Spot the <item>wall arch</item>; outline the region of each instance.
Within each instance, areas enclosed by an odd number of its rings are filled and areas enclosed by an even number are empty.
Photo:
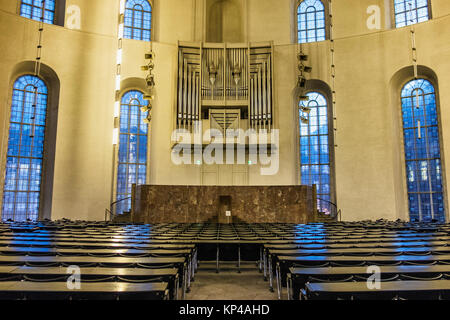
[[[55,0],[55,10],[54,15],[55,13],[53,24],[64,27],[65,25],[66,5],[66,0]],[[19,15],[21,14],[21,9],[22,1],[17,1],[16,13]]]
[[[116,127],[119,131],[119,141],[114,150],[114,156],[113,171],[111,202],[119,201],[119,198],[124,198],[122,190],[119,190],[119,185],[118,181],[119,175],[119,166],[120,164],[119,151],[121,147],[120,140],[121,129],[120,114],[119,115]],[[136,91],[145,94],[149,91],[148,90],[145,79],[136,77],[130,77],[121,81],[121,88],[119,97],[120,105],[119,114],[123,104],[123,99],[130,91]],[[150,181],[150,158],[151,136],[151,127],[150,123],[147,127],[146,140],[147,138],[146,153],[146,171],[145,178],[146,182]],[[116,212],[122,213],[123,209],[127,209],[128,200],[118,203],[113,210],[117,210]]]
[[[306,0],[291,0],[290,4],[291,16],[291,39],[292,43],[298,43],[298,9],[301,3],[305,1]],[[321,0],[325,10],[325,40],[330,39],[330,17],[329,4],[328,0]]]
[[[121,89],[120,94],[121,96],[128,91],[132,90],[136,90],[140,91],[145,92],[147,91],[147,87],[146,82],[144,78],[130,77],[129,78],[123,79],[121,82]]]
[[[40,200],[41,205],[39,211],[39,219],[51,219],[55,161],[57,128],[60,88],[60,81],[56,72],[49,66],[45,64],[41,64],[40,78],[44,81],[48,89],[48,97],[46,131],[46,137],[44,143],[44,152],[43,167]],[[13,85],[18,78],[24,75],[34,75],[35,61],[22,61],[14,66],[9,77],[9,84],[8,101],[4,116],[9,120],[11,108]],[[8,137],[9,129],[7,125],[3,133],[4,137]],[[5,173],[4,166],[2,166],[2,186],[4,183],[4,175]],[[2,164],[6,156],[6,150],[2,150]],[[4,197],[0,197],[1,202]],[[3,187],[1,191],[3,194]]]
[[[409,210],[408,195],[406,183],[406,174],[403,130],[401,100],[401,90],[409,81],[414,80],[414,70],[413,66],[408,66],[400,69],[393,74],[389,83],[389,93],[390,109],[392,117],[393,150],[392,151],[393,156],[395,192],[396,204],[396,210],[399,214],[399,219],[405,220],[409,220]],[[429,80],[434,87],[436,99],[436,108],[438,116],[439,136],[441,152],[442,172],[442,183],[444,187],[444,202],[446,214],[446,218],[448,221],[448,195],[446,179],[446,165],[443,139],[442,132],[439,85],[437,74],[430,68],[423,65],[418,65],[418,78]]]
[[[329,173],[330,201],[333,203],[337,203],[336,189],[336,185],[334,141],[334,136],[332,104],[332,91],[329,85],[324,81],[317,79],[307,80],[305,91],[304,89],[304,94],[306,94],[314,92],[319,94],[325,98],[327,106],[328,126],[328,135],[329,157]],[[301,157],[300,119],[299,104],[300,106],[299,96],[303,93],[297,86],[294,90],[295,115],[294,118],[296,121],[295,129],[296,127],[296,158],[297,178],[300,185],[302,182],[301,172],[300,168],[302,164]],[[327,205],[324,201],[319,206]]]

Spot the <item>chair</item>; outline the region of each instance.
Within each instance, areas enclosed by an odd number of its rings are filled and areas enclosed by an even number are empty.
[[[403,254],[402,252],[380,252],[375,255],[379,256],[399,256]]]
[[[370,262],[370,265],[387,266],[397,266],[401,265],[403,261],[372,261],[374,262]]]
[[[76,256],[77,257],[84,256],[87,254],[82,252],[78,253],[69,252],[65,253],[63,252],[59,252],[58,251],[57,256],[66,257],[70,256],[72,257]]]
[[[426,281],[439,280],[443,278],[445,276],[442,274],[412,274],[414,275],[408,274],[400,274],[400,276],[401,280],[420,281]]]
[[[300,263],[296,263],[292,264],[292,267],[303,268],[309,268],[316,267],[318,268],[331,266],[329,262],[321,262],[323,263],[317,262],[313,262],[311,263],[306,264]]]
[[[364,261],[358,262],[360,261],[347,261],[349,262],[343,261],[339,261],[341,262],[331,262],[330,265],[336,267],[351,267],[362,266],[366,265],[366,262]]]
[[[88,253],[87,255],[91,257],[100,257],[98,258],[105,257],[115,257],[119,256],[119,254],[113,253]]]
[[[354,280],[354,276],[352,275],[347,275],[335,276],[327,275],[322,278],[323,277],[317,277],[309,276],[307,279],[306,283],[321,283],[340,282],[349,282]]]
[[[24,264],[27,266],[32,267],[58,267],[60,264],[57,262],[32,262],[28,261]]]
[[[353,253],[345,253],[345,255],[350,256],[371,256],[375,254],[372,252],[355,252]]]
[[[26,274],[28,275],[24,275],[23,278],[25,281],[36,282],[63,282],[67,281],[67,277],[66,275],[60,276],[49,275],[37,274]]]
[[[79,262],[75,264],[82,268],[90,268],[98,266],[96,262]],[[74,264],[72,263],[62,263],[61,266],[66,267],[66,268],[71,266]]]
[[[117,281],[117,277],[115,276],[105,276],[98,275],[94,276],[84,277],[82,275],[81,280],[83,282],[90,283],[109,282],[113,282]]]
[[[419,266],[423,265],[427,266],[431,265],[435,265],[439,262],[437,261],[416,261],[418,262],[412,261],[404,261],[405,266],[406,265],[410,265]]]
[[[430,251],[424,251],[422,252],[410,252],[406,253],[409,255],[416,256],[423,256],[430,255],[433,253]]]
[[[153,256],[149,253],[119,253],[118,256],[123,257],[130,257],[141,258],[149,257]]]
[[[399,280],[399,275],[391,275],[388,277],[384,276],[386,275],[381,274],[381,278],[380,281],[383,282],[387,282],[392,281]],[[354,275],[354,279],[358,281],[367,281],[371,274],[367,274],[367,276],[358,275]]]
[[[0,274],[0,282],[3,281],[3,282],[10,281],[20,281],[22,277],[21,276],[21,275],[2,274],[1,276]]]
[[[57,255],[56,252],[47,251],[46,253],[45,251],[39,252],[35,252],[31,251],[26,253],[28,254],[26,255],[31,256],[42,257],[55,256]]]
[[[151,264],[152,265],[147,264],[139,263],[136,265],[138,268],[153,269],[160,269],[169,268],[173,268],[176,266],[173,264],[155,265]]]
[[[418,291],[410,292],[406,292],[400,293],[398,294],[398,298],[404,300],[441,300],[442,296],[440,292],[427,292],[429,291],[423,292],[419,290]]]
[[[165,277],[145,277],[145,276],[141,278],[129,278],[126,276],[118,276],[117,279],[122,282],[131,283],[148,283],[159,282],[163,282],[168,281],[163,278]]]
[[[133,268],[134,266],[134,264],[132,263],[112,263],[114,262],[109,263],[105,262],[102,262],[98,264],[100,267],[113,268]]]

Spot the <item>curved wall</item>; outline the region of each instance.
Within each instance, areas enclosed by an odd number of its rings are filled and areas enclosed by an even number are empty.
[[[389,0],[333,0],[333,7],[336,60],[337,129],[336,174],[337,201],[345,220],[408,218],[403,174],[401,132],[395,117],[401,108],[392,79],[396,73],[411,64],[409,28],[393,29]],[[112,134],[113,126],[118,0],[66,0],[66,26],[45,25],[43,62],[55,72],[60,81],[51,218],[102,220],[110,202],[113,179]],[[150,139],[149,184],[201,185],[201,169],[197,166],[177,166],[171,163],[170,148],[176,87],[177,41],[206,41],[207,29],[207,0],[153,0],[153,49],[155,53],[156,93]],[[296,0],[241,0],[242,41],[275,41],[275,111],[280,127],[280,169],[277,175],[268,177],[259,175],[259,166],[249,166],[248,171],[248,185],[290,185],[299,183],[296,106],[293,94],[296,81],[295,5]],[[35,59],[38,23],[18,16],[18,0],[3,0],[0,4],[0,30],[2,58],[0,62],[0,97],[1,169],[4,173],[8,123],[7,111],[10,107],[11,76],[17,64]],[[432,0],[432,20],[416,26],[419,63],[434,71],[440,99],[443,159],[450,159],[448,144],[450,140],[450,111],[446,106],[450,104],[450,2],[446,0]],[[149,47],[149,43],[125,39],[122,73],[122,79],[146,78],[140,67],[144,63],[143,54]],[[329,41],[304,45],[314,69],[311,78],[330,84]],[[379,5],[381,29],[369,30],[367,26],[367,8],[372,5]],[[68,19],[75,19],[69,8],[74,5],[79,7],[81,15],[80,30],[69,29]],[[450,178],[446,169],[446,182]]]

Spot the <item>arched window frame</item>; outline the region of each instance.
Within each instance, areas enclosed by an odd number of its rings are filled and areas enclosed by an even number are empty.
[[[146,41],[153,41],[153,5],[152,1],[146,0],[126,0],[124,19],[124,38],[128,39]],[[135,26],[136,20],[135,22],[137,12],[141,12],[142,16],[142,20],[139,26]],[[144,22],[150,20],[149,24],[146,26]],[[149,8],[144,8],[147,4]]]
[[[329,39],[329,8],[328,1],[322,0],[302,0],[297,2],[295,9],[295,28],[296,32],[295,37],[295,43],[308,43],[324,41]],[[301,33],[306,31],[302,31],[301,22],[300,10],[303,3],[307,3],[311,2],[312,4],[321,2],[323,9],[324,18],[323,20],[324,26],[319,29],[324,29],[324,37],[317,40],[317,31],[316,29],[315,37],[314,41],[308,41],[308,36],[306,33],[306,41]],[[315,27],[317,24],[317,17],[315,14]]]
[[[52,12],[53,18],[49,17],[43,21],[48,24],[52,24],[60,26],[64,26],[65,22],[66,0],[45,0],[54,3],[54,8],[51,10],[47,10],[49,13]],[[26,7],[30,8],[41,8],[41,0],[21,0],[17,2],[17,14],[25,18],[31,19],[36,21],[40,21],[41,15],[40,10],[36,11],[39,14],[33,16],[33,10],[25,12]],[[46,3],[46,7],[48,7],[47,2]]]
[[[432,19],[432,13],[431,0],[393,0],[391,2],[392,20],[393,18],[395,28],[400,28],[427,21]],[[413,10],[415,19],[414,23],[409,22],[411,18],[408,13],[409,9],[408,2],[412,1],[413,5]],[[425,7],[427,11],[427,17],[423,19],[423,12]],[[419,18],[417,15],[419,9]]]
[[[43,186],[46,176],[48,137],[48,122],[51,111],[51,94],[49,85],[43,78],[28,73],[16,76],[12,88],[9,114],[8,139],[8,148],[5,153],[5,180],[2,187],[2,205],[1,216],[2,220],[24,221],[28,219],[35,221],[41,218],[44,196]],[[19,194],[26,195],[25,201],[25,212],[18,212],[17,201]],[[33,122],[31,113],[36,103],[34,138],[29,137],[33,131]],[[20,130],[18,135],[12,136],[13,125]],[[37,100],[34,100],[34,85],[38,88]],[[28,146],[28,152],[23,153],[23,146]],[[23,88],[19,88],[21,81],[26,84]],[[26,180],[19,177],[26,172]],[[12,211],[7,210],[8,205],[13,205]],[[30,210],[29,205],[35,203],[34,209]],[[36,148],[36,141],[41,142]],[[21,167],[13,165],[20,164],[25,166]],[[12,201],[6,201],[13,196]],[[29,197],[33,194],[32,201]],[[28,114],[29,118],[23,118]],[[22,131],[28,127],[28,131]],[[44,110],[45,114],[39,113]],[[19,143],[12,144],[15,141]],[[23,110],[18,113],[19,109]]]
[[[41,9],[43,0],[20,0],[20,15],[23,17],[38,21],[40,21],[42,13]],[[55,24],[57,19],[56,20],[57,14],[57,0],[45,0],[45,7],[44,22],[48,24]]]
[[[131,209],[131,199],[122,201],[121,200],[132,196],[132,192],[131,188],[133,183],[140,184],[145,184],[148,178],[149,164],[148,166],[149,154],[150,126],[142,121],[147,117],[147,112],[142,112],[141,108],[148,105],[148,101],[143,100],[143,91],[138,88],[128,88],[121,93],[120,102],[119,131],[119,141],[117,147],[117,159],[115,171],[115,201],[119,201],[116,208],[116,213],[121,214]],[[141,137],[145,137],[145,162],[139,161],[142,154],[138,154],[139,159],[135,162],[123,161],[121,154],[122,147],[124,144],[124,138],[127,138],[126,149],[128,155],[127,160],[129,160],[130,144],[128,139],[133,135]],[[124,117],[127,113],[124,110],[124,105],[129,110],[132,105],[131,102],[136,100],[139,101],[138,107],[139,129],[145,128],[146,132],[145,134],[134,134],[130,132],[130,117],[127,118],[127,131],[123,132]],[[124,191],[123,187],[121,188],[119,179],[121,180],[120,169],[124,167],[126,168],[125,175],[126,181],[128,180],[129,184],[125,186],[126,190]],[[134,178],[130,180],[129,170],[130,165],[141,166],[145,166],[145,170],[136,170]],[[124,103],[124,100],[128,94],[139,94],[141,98],[133,98],[128,101],[130,103]],[[139,140],[139,144],[138,148],[142,147]]]
[[[327,113],[328,129],[327,133],[328,137],[329,164],[329,199],[325,199],[321,198],[320,188],[317,185],[317,195],[319,199],[326,200],[324,201],[318,200],[318,209],[324,212],[328,210],[331,213],[333,209],[330,204],[326,202],[327,200],[336,205],[337,204],[336,187],[335,160],[334,125],[331,101],[331,92],[328,87],[323,88],[325,84],[319,82],[315,85],[307,85],[307,89],[305,95],[309,95],[313,93],[316,93],[322,96],[325,100],[327,108]],[[302,147],[301,118],[302,115],[306,116],[309,121],[309,116],[301,111],[301,108],[304,103],[301,101],[297,101],[297,118],[298,120],[297,125],[298,149],[299,181],[302,185],[304,181],[302,175],[302,166],[306,166],[302,162]],[[310,83],[315,82],[315,80],[310,80]],[[310,102],[309,100],[306,104]],[[310,123],[308,123],[309,128]]]
[[[408,182],[414,183],[415,181],[411,181],[411,176],[408,167],[408,162],[422,162],[426,161],[428,163],[434,159],[429,157],[428,150],[425,158],[411,158],[407,156],[407,150],[406,129],[414,129],[414,138],[418,137],[418,127],[417,122],[413,123],[413,127],[409,127],[405,128],[405,124],[404,111],[405,111],[404,100],[412,97],[404,96],[404,91],[407,85],[417,79],[409,78],[401,84],[399,94],[400,116],[402,136],[401,134],[404,180],[408,213],[408,217],[412,220],[421,220],[428,221],[433,218],[445,223],[448,215],[445,172],[444,153],[443,155],[441,120],[440,111],[438,87],[436,81],[426,76],[419,76],[418,81],[422,80],[428,82],[433,89],[433,93],[426,93],[425,96],[434,95],[434,109],[436,113],[436,119],[434,127],[437,129],[437,141],[439,145],[439,157],[440,165],[439,169],[440,177],[440,187],[437,193],[441,193],[442,206],[443,212],[442,216],[437,215],[433,207],[434,215],[429,219],[424,218],[424,213],[418,207],[419,213],[412,212],[410,194],[415,194],[421,195],[431,194],[435,188],[428,185],[431,192],[411,191]],[[421,133],[422,139],[428,138],[428,133],[426,129],[428,122],[424,125],[421,120]],[[422,171],[427,173],[427,178],[430,182],[429,170]],[[414,139],[414,148],[416,148],[417,139]],[[414,94],[412,104],[415,99],[416,95]],[[413,112],[414,110],[415,106],[411,106]],[[419,101],[423,99],[421,94]],[[413,177],[418,177],[418,174]]]

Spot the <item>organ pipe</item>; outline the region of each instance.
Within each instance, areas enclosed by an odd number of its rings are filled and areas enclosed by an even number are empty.
[[[245,45],[189,44],[179,43],[177,94],[177,128],[191,129],[194,121],[201,119],[202,108],[209,109],[213,107],[230,108],[235,110],[237,106],[248,115],[248,127],[255,129],[271,129],[273,125],[273,64],[272,60],[273,48],[271,44],[254,45],[250,44]]]

